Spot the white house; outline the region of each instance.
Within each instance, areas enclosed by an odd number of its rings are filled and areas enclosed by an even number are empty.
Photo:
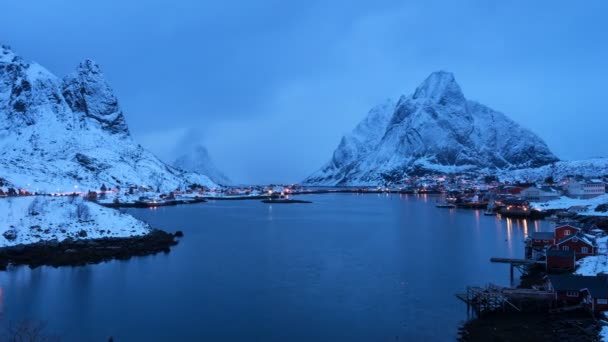
[[[606,186],[604,182],[597,180],[588,181],[586,180],[576,180],[573,178],[569,178],[565,187],[566,193],[569,197],[580,198],[590,198],[598,196],[606,193]]]
[[[540,187],[532,186],[525,189],[520,192],[520,198],[524,200],[531,201],[547,201],[557,199],[561,196],[561,192],[551,187],[546,186]]]

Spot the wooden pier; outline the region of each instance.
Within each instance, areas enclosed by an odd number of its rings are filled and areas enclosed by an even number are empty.
[[[489,284],[485,287],[479,287],[471,286],[467,287],[466,293],[456,294],[456,297],[466,303],[468,311],[474,311],[476,315],[480,316],[486,313],[501,311],[515,311],[520,312],[524,311],[548,309],[552,307],[555,294],[549,291],[543,291],[528,289],[521,289],[504,287],[493,284]]]
[[[538,265],[545,265],[545,261],[540,261],[527,259],[504,258],[494,257],[489,260],[493,263],[503,263],[510,264],[510,279],[511,285],[513,285],[514,277],[514,268],[519,269],[522,273],[526,271],[530,267]]]

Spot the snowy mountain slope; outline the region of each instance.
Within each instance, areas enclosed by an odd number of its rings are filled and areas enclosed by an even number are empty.
[[[11,197],[0,200],[0,247],[13,246],[20,244],[28,244],[52,240],[62,241],[68,238],[77,239],[90,239],[108,237],[121,237],[140,236],[148,234],[151,230],[149,225],[117,210],[106,208],[91,202],[84,201],[81,197],[69,197],[28,196],[24,197]]]
[[[350,170],[356,166],[360,159],[371,153],[373,148],[379,144],[388,125],[394,111],[395,105],[394,101],[389,99],[382,104],[378,105],[370,110],[364,120],[358,124],[352,133],[343,137],[328,164],[307,179],[308,183],[315,184],[332,185],[337,184],[349,174]]]
[[[526,182],[541,181],[551,176],[556,180],[562,180],[568,176],[599,177],[608,175],[608,158],[595,158],[593,159],[570,161],[561,161],[536,168],[529,168],[514,170],[499,170],[496,174],[502,181],[519,181]]]
[[[206,175],[208,177],[215,183],[225,185],[231,184],[230,179],[223,174],[214,164],[206,148],[200,145],[196,145],[193,149],[177,158],[171,165],[175,168],[190,172],[193,172]]]
[[[407,175],[429,173],[451,173],[478,170],[485,168],[500,169],[514,169],[543,166],[558,160],[542,140],[504,115],[478,103],[466,99],[451,73],[440,71],[432,74],[417,88],[413,95],[401,97],[385,125],[385,117],[379,118],[368,117],[363,121],[376,120],[370,139],[360,146],[356,144],[340,144],[329,163],[304,181],[305,184],[331,185],[371,185],[398,181]],[[351,139],[356,133],[349,135],[343,141]]]
[[[117,101],[99,68],[94,62],[87,60],[80,64],[75,72],[61,80],[39,65],[25,61],[6,46],[1,46],[0,51],[0,176],[0,182],[32,191],[52,192],[97,189],[104,183],[108,186],[145,185],[166,191],[192,183],[214,186],[207,176],[180,171],[168,166],[132,140],[122,112]]]

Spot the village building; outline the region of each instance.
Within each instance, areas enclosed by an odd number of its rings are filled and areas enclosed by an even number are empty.
[[[531,186],[521,191],[519,195],[521,199],[529,201],[543,202],[552,200],[557,199],[561,196],[561,192],[558,190],[548,186],[536,187],[538,186]]]
[[[546,267],[548,272],[569,272],[575,270],[576,260],[576,256],[574,251],[565,251],[559,250],[553,247],[546,251]]]
[[[590,181],[584,180],[577,180],[573,178],[569,178],[566,183],[565,188],[566,193],[569,197],[578,198],[592,198],[606,193],[606,184],[599,180],[594,180]]]
[[[587,236],[577,231],[577,233],[567,236],[562,239],[557,241],[556,245],[555,245],[558,250],[567,251],[571,251],[575,253],[576,260],[587,256],[591,256],[597,254],[597,247],[594,242]]]
[[[559,241],[565,238],[577,233],[581,231],[581,229],[577,227],[568,224],[564,225],[558,226],[554,229],[555,241]]]
[[[582,276],[581,275],[548,275],[549,282],[548,285],[549,289],[555,292],[555,299],[557,303],[568,305],[579,305],[586,308],[592,312],[596,313],[608,310],[608,277],[604,276]]]

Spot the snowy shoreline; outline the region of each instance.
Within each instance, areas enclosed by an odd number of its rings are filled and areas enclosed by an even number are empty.
[[[45,265],[54,266],[90,264],[117,258],[124,259],[137,255],[144,255],[170,251],[170,247],[177,244],[174,234],[151,228],[148,224],[129,215],[85,200],[80,197],[23,196],[0,199],[0,270],[6,269],[8,265],[28,265],[32,267]]]

